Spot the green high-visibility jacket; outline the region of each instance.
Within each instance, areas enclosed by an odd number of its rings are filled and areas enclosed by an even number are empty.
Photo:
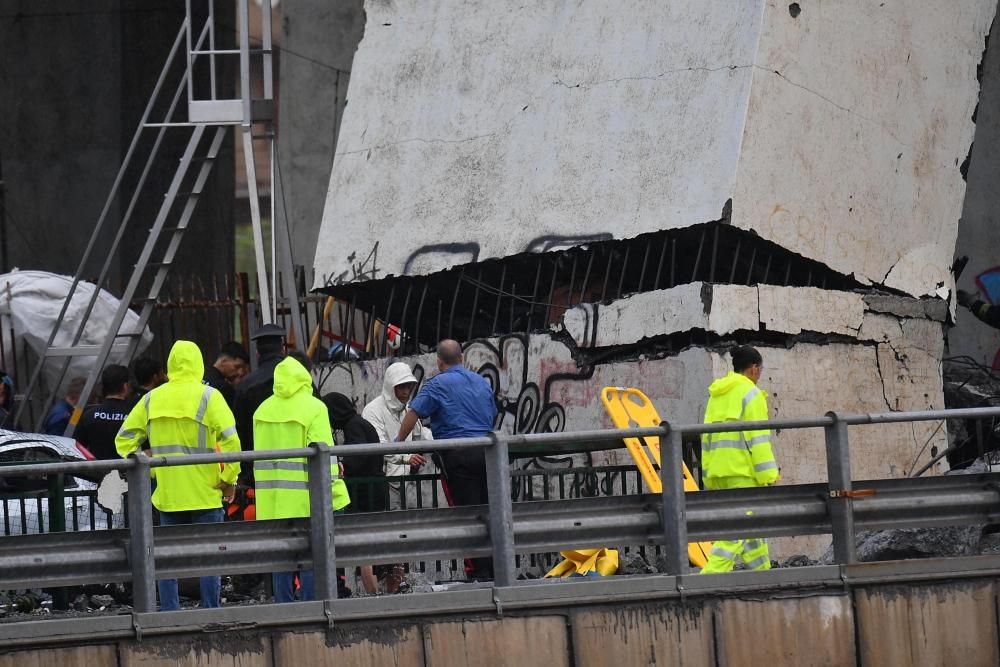
[[[313,395],[310,373],[297,361],[289,357],[279,363],[274,372],[274,394],[263,402],[253,415],[254,450],[258,451],[306,447],[314,441],[334,445],[327,406]],[[304,457],[255,462],[254,467],[257,520],[305,517],[310,515],[308,480],[308,462]],[[350,501],[346,486],[339,473],[340,466],[335,462],[331,464],[333,509],[338,510],[348,505]]]
[[[126,457],[141,446],[149,446],[152,456],[172,457],[199,454],[241,451],[233,414],[220,392],[202,383],[204,367],[201,351],[192,341],[179,340],[172,346],[167,365],[168,382],[147,393],[133,408],[123,423],[115,441],[119,455]],[[240,470],[240,464],[209,463],[186,466],[153,468],[157,484],[151,501],[159,511],[170,512],[221,508],[222,485],[235,483]]]
[[[722,478],[744,478],[753,485],[762,486],[780,480],[779,469],[773,455],[770,430],[760,430],[734,431],[702,435],[702,465],[706,486],[733,486],[734,479],[723,483]],[[769,419],[765,392],[759,388],[748,377],[731,371],[727,376],[716,380],[709,387],[710,398],[706,407],[704,423],[714,423],[732,421],[763,421]],[[721,484],[713,483],[717,478]]]

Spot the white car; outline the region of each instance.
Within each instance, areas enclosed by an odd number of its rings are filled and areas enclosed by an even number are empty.
[[[16,477],[0,477],[0,536],[49,532],[48,482],[44,476],[20,476]],[[94,460],[93,455],[82,445],[71,438],[33,433],[24,433],[0,429],[0,466],[57,461],[79,461]],[[97,503],[98,484],[87,478],[66,474],[64,478],[66,531],[107,529],[112,524],[110,513]]]

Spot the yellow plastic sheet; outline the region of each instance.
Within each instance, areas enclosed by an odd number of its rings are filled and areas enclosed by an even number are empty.
[[[619,562],[618,550],[603,548],[587,549],[569,550],[560,552],[564,559],[548,572],[544,577],[597,576],[610,576],[617,573]]]

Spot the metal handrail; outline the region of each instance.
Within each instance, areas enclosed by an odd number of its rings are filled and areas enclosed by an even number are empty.
[[[688,535],[685,494],[678,477],[682,466],[682,435],[751,430],[821,428],[825,429],[828,479],[823,497],[831,531],[836,563],[856,563],[854,504],[850,468],[848,426],[953,419],[974,419],[1000,416],[1000,407],[947,410],[861,414],[828,413],[820,417],[708,424],[672,425],[666,422],[654,427],[533,434],[491,433],[482,437],[428,441],[427,450],[486,449],[488,500],[487,544],[494,561],[496,587],[512,586],[515,576],[514,524],[509,453],[509,444],[575,445],[582,441],[611,442],[632,437],[653,437],[661,439],[661,493],[659,520],[668,574],[678,574],[686,571]],[[309,543],[313,565],[317,599],[336,599],[334,523],[331,507],[331,465],[334,449],[320,442],[304,448],[164,457],[149,457],[139,451],[125,460],[16,465],[0,468],[0,477],[35,473],[125,471],[128,477],[129,559],[136,611],[155,610],[155,568],[151,508],[150,469],[159,467],[296,458],[308,460],[310,494]],[[336,457],[412,452],[413,443],[372,443],[336,446]],[[755,489],[762,498],[781,502],[791,487]],[[932,484],[925,480],[911,480],[915,484]],[[434,512],[463,512],[466,508]],[[225,569],[225,563],[207,569]],[[761,519],[750,519],[748,527]],[[972,479],[967,484],[983,484]]]
[[[850,425],[868,425],[952,419],[979,419],[1000,416],[1000,407],[987,407],[924,411],[850,414],[830,412],[821,417],[780,419],[761,421],[738,421],[709,424],[705,423],[673,425],[665,420],[661,426],[546,433],[516,434],[494,434],[509,445],[551,445],[576,444],[581,441],[610,442],[633,437],[659,437],[671,432],[683,434],[703,434],[749,430],[776,430],[830,427],[835,423]],[[286,458],[310,458],[316,454],[312,448],[291,448],[287,449],[189,455],[182,457],[147,456],[149,467],[175,466],[214,463],[248,462]],[[113,470],[127,471],[136,465],[134,458],[119,460],[86,461],[0,466],[0,478],[43,472],[109,472]],[[412,453],[413,443],[402,443],[369,443],[337,446],[336,455],[342,457],[381,454]],[[493,444],[492,436],[424,441],[433,444],[424,449],[438,451],[457,449],[485,449]]]

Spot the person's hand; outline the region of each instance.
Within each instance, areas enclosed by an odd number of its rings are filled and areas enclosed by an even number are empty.
[[[959,289],[956,293],[956,299],[958,304],[964,307],[971,309],[976,300],[976,296],[969,292]]]
[[[426,458],[419,454],[413,454],[408,458],[409,465],[414,466],[420,466],[426,463]]]
[[[234,484],[221,483],[216,487],[222,489],[222,501],[227,504],[232,502],[235,495],[236,488]]]

